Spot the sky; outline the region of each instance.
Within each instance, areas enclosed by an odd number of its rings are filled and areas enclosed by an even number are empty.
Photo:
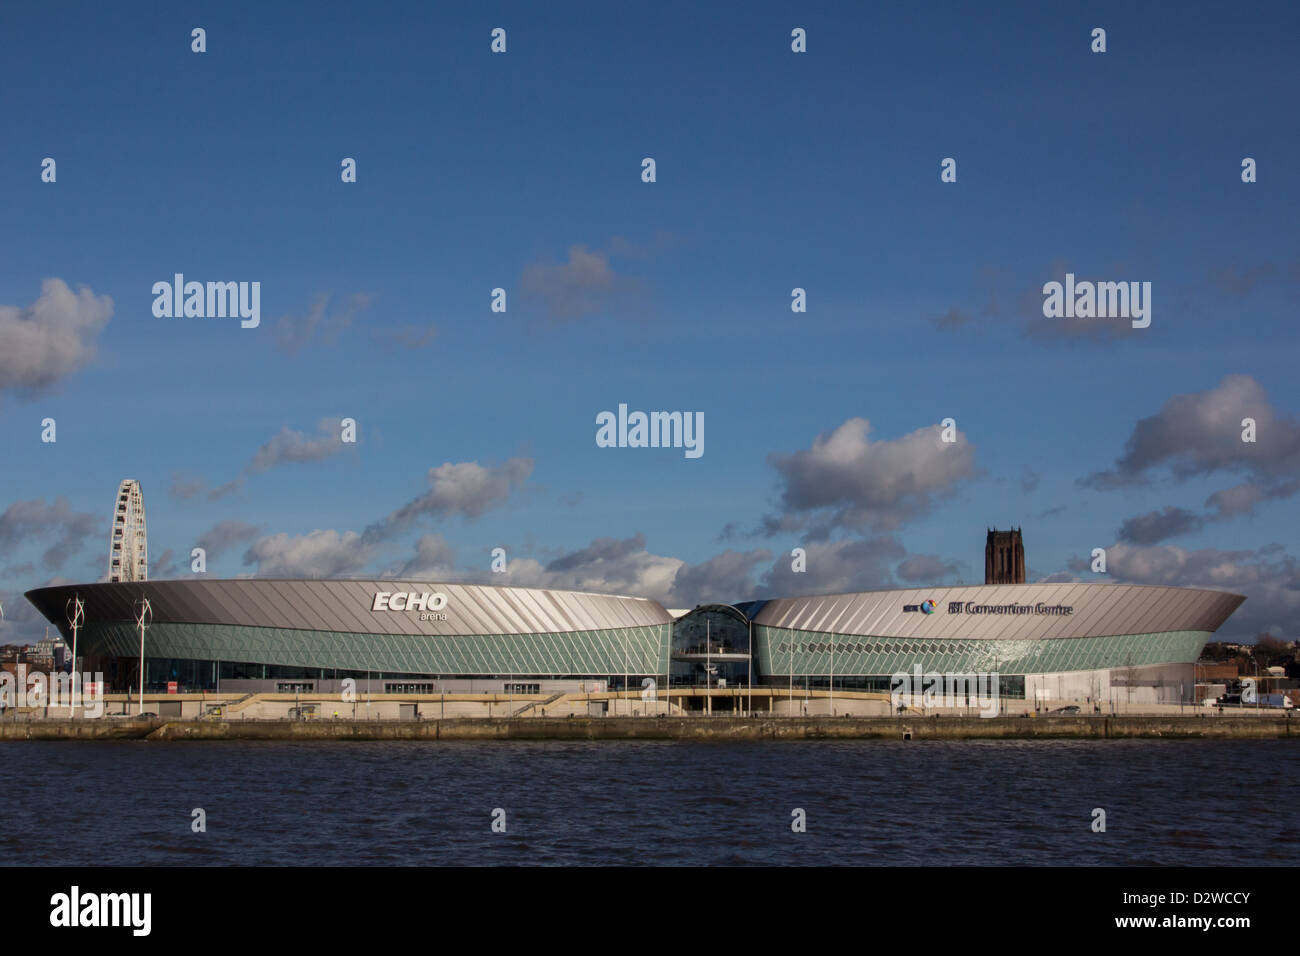
[[[0,11],[0,605],[0,642],[35,640],[44,626],[21,593],[44,584],[105,579],[113,502],[124,477],[142,482],[152,578],[192,577],[192,549],[204,548],[207,576],[378,577],[568,587],[653,597],[669,607],[883,587],[981,583],[986,529],[1022,527],[1030,578],[1217,587],[1249,597],[1220,635],[1300,637],[1300,385],[1297,127],[1299,9],[1293,4],[855,4],[311,4],[309,14],[255,3],[7,4]],[[1070,273],[1081,281],[1150,283],[1150,327],[1136,329],[1126,317],[1045,317],[1043,286]],[[598,446],[597,416],[620,407],[704,417],[704,450]],[[190,282],[259,282],[260,319],[156,316],[154,286],[180,273]]]

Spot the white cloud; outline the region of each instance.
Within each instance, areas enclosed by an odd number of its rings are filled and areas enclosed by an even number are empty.
[[[25,396],[39,392],[89,364],[96,355],[96,338],[112,316],[114,304],[108,296],[96,296],[85,286],[74,293],[62,279],[52,278],[44,280],[39,298],[30,307],[0,306],[0,390],[12,390]]]
[[[259,527],[237,520],[224,520],[215,525],[197,539],[196,544],[205,550],[205,561],[214,561],[232,546],[257,538]]]
[[[1179,480],[1220,471],[1256,471],[1263,474],[1294,473],[1300,463],[1300,423],[1282,416],[1273,406],[1261,385],[1249,375],[1231,374],[1209,390],[1170,397],[1158,413],[1138,421],[1114,467],[1088,477],[1083,482],[1103,489],[1146,482],[1151,470],[1164,465]],[[1257,442],[1243,443],[1241,419],[1249,417],[1256,421]]]
[[[806,571],[793,571],[791,557],[787,554],[779,556],[762,578],[762,594],[753,596],[782,597],[831,593],[843,593],[891,586],[895,583],[891,571],[891,565],[907,556],[903,545],[891,535],[864,539],[846,539],[824,542],[810,542],[804,546],[806,553]]]
[[[434,534],[425,534],[417,540],[414,556],[393,576],[406,579],[446,577],[454,573],[455,557],[454,549],[446,542],[442,535]]]
[[[41,498],[14,502],[0,515],[0,550],[10,557],[29,542],[53,540],[41,558],[46,569],[52,571],[60,569],[69,557],[81,550],[90,538],[99,533],[104,534],[103,541],[107,554],[108,534],[104,519],[88,513],[74,511],[66,498],[58,497],[48,504]]]
[[[348,296],[341,308],[329,313],[328,306],[331,295],[319,294],[304,315],[285,314],[276,322],[273,333],[276,345],[287,354],[295,354],[317,337],[326,345],[332,345],[336,343],[340,335],[350,327],[358,314],[369,307],[370,299],[365,293],[358,293]]]
[[[541,301],[549,318],[555,320],[575,319],[607,308],[619,298],[638,292],[642,286],[638,280],[616,274],[610,265],[608,255],[599,251],[588,251],[584,244],[570,247],[568,262],[561,264],[531,264],[524,269],[519,287],[525,297]]]
[[[1300,571],[1295,560],[1281,544],[1271,544],[1255,550],[1227,551],[1211,548],[1190,550],[1171,545],[1137,545],[1117,543],[1107,549],[1107,572],[1112,579],[1130,583],[1180,587],[1197,587],[1226,590],[1246,595],[1247,600],[1226,623],[1220,633],[1224,639],[1253,638],[1262,631],[1272,630],[1294,638],[1296,617],[1300,612]],[[1081,573],[1088,570],[1089,561],[1081,558],[1070,562],[1070,569]]]
[[[291,537],[285,533],[262,537],[252,543],[243,557],[244,565],[256,565],[256,575],[260,577],[308,577],[331,578],[356,573],[365,567],[375,556],[374,548],[364,545],[358,533],[317,529],[305,535]]]
[[[1141,545],[1155,544],[1167,539],[1199,530],[1204,524],[1204,520],[1192,512],[1180,507],[1167,506],[1161,510],[1150,512],[1130,518],[1124,521],[1117,533],[1119,540],[1132,544]]]
[[[424,516],[442,517],[459,516],[475,518],[505,503],[511,493],[522,486],[533,470],[533,459],[514,457],[499,466],[484,467],[476,462],[447,463],[430,469],[428,473],[429,490],[392,513],[382,521],[367,528],[365,534],[366,540],[372,542],[399,534]]]
[[[768,460],[781,476],[783,514],[767,516],[764,521],[768,534],[797,529],[805,517],[815,517],[827,526],[889,530],[931,509],[935,498],[950,493],[958,482],[975,474],[973,447],[959,430],[953,443],[942,442],[940,425],[927,426],[897,439],[870,441],[871,423],[863,418],[850,418],[829,433],[817,436],[811,448],[788,454],[772,453]],[[825,530],[814,537],[825,537]]]
[[[326,418],[318,421],[318,436],[311,438],[285,426],[255,453],[246,470],[254,473],[263,472],[283,464],[321,461],[341,452],[347,446],[341,441],[340,419]]]
[[[938,584],[959,574],[960,568],[957,562],[947,561],[938,556],[920,554],[909,557],[899,563],[896,570],[900,580],[914,584]]]

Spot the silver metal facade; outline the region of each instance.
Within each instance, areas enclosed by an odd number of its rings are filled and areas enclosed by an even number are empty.
[[[401,581],[237,579],[233,580],[158,581],[49,587],[28,592],[27,597],[53,623],[66,630],[63,612],[67,599],[75,594],[84,600],[87,622],[134,621],[133,602],[143,595],[151,601],[154,624],[169,622],[374,634],[450,636],[549,633],[669,624],[673,619],[658,603],[647,599],[572,591]],[[375,594],[380,593],[445,594],[444,620],[422,619],[420,611],[373,611]]]
[[[664,674],[673,632],[673,617],[657,602],[642,598],[559,590],[419,582],[243,579],[135,582],[61,586],[28,592],[28,599],[67,636],[66,603],[76,594],[86,605],[81,653],[130,658],[138,647],[132,602],[147,596],[154,610],[146,656],[196,660],[246,661],[307,667],[399,670],[410,673]],[[1204,642],[1245,599],[1240,595],[1211,590],[1090,583],[1064,583],[904,589],[774,600],[753,608],[754,679],[789,674],[880,674],[920,663],[955,670],[1013,667],[1019,672],[1064,671],[1195,660]],[[416,610],[375,610],[376,593],[445,594],[446,604],[435,615]],[[931,614],[919,608],[932,601]]]
[[[993,639],[1019,641],[1184,631],[1216,631],[1246,598],[1240,595],[1215,590],[1095,583],[1077,583],[969,586],[863,592],[768,601],[753,617],[754,624],[780,629],[862,636],[970,640]],[[1039,605],[1071,607],[1070,615],[1027,613],[968,613],[966,605],[1003,607],[1015,604],[1035,608]],[[929,600],[936,604],[933,614],[904,610]],[[951,613],[950,604],[960,602],[963,613]]]

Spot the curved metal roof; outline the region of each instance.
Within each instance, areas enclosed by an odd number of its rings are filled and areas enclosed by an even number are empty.
[[[700,604],[675,620],[679,623],[695,615],[705,612],[720,612],[731,616],[745,623],[749,622],[749,617],[735,605],[719,603]]]
[[[1206,589],[1075,582],[1043,584],[989,585],[888,590],[769,600],[753,617],[754,624],[797,630],[865,636],[1024,640],[1182,631],[1216,631],[1246,598],[1241,595]],[[933,614],[903,610],[929,600],[936,602]],[[1069,615],[1037,612],[1038,605],[1071,608]],[[1011,608],[1028,606],[1028,612],[988,611],[979,608]]]
[[[132,582],[58,586],[29,591],[26,596],[46,618],[66,632],[65,606],[74,593],[83,599],[87,621],[135,621],[134,602],[143,595],[149,599],[155,624],[163,621],[366,633],[456,635],[561,632],[668,624],[674,620],[659,603],[642,598],[550,589],[404,581],[236,579]],[[420,611],[372,610],[377,592],[439,593],[446,596],[445,620],[422,620]]]
[[[32,590],[25,595],[45,617],[66,633],[65,605],[75,593],[84,600],[87,621],[134,621],[133,602],[142,595],[150,598],[154,622],[169,621],[363,633],[453,635],[551,633],[671,624],[674,618],[658,603],[649,599],[556,589],[401,581],[233,579],[68,585]],[[1218,629],[1244,600],[1243,596],[1215,590],[1094,583],[1057,583],[888,590],[779,599],[747,604],[755,624],[803,631],[902,637],[1040,639]],[[444,593],[446,620],[422,620],[419,611],[372,610],[376,592]],[[972,613],[970,608],[1028,606],[1029,613]],[[1039,604],[1070,607],[1069,615],[1036,613]],[[932,615],[903,609],[927,600],[936,602]]]

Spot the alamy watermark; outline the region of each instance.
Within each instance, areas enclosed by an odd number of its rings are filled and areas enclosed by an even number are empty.
[[[152,894],[148,892],[95,893],[82,891],[78,885],[72,885],[68,893],[56,893],[50,897],[51,910],[49,920],[51,926],[57,928],[95,927],[100,928],[129,928],[136,937],[148,936],[151,931],[151,914]]]
[[[1151,282],[1099,282],[1083,281],[1076,283],[1074,273],[1066,273],[1064,284],[1054,281],[1044,284],[1042,289],[1044,296],[1043,315],[1048,318],[1129,318],[1134,329],[1145,329],[1151,325]]]
[[[895,712],[902,706],[931,708],[940,707],[955,709],[978,707],[980,717],[998,717],[1000,700],[999,677],[998,672],[923,672],[917,663],[911,674],[901,670],[890,677],[890,698]]]
[[[102,717],[104,710],[104,681],[102,671],[93,674],[56,672],[48,674],[38,671],[28,672],[27,664],[18,664],[16,674],[8,671],[0,672],[0,708],[68,707],[81,709],[83,715],[90,718]]]
[[[704,452],[704,412],[675,412],[657,411],[648,413],[640,411],[629,412],[626,403],[619,403],[617,415],[610,411],[601,411],[596,417],[596,445],[602,448],[685,448],[685,458],[700,458]]]
[[[164,280],[153,283],[152,294],[156,297],[153,304],[153,315],[160,318],[185,317],[210,318],[240,317],[242,328],[256,328],[260,323],[260,281],[212,282],[185,281],[183,274],[177,273],[172,283]]]

